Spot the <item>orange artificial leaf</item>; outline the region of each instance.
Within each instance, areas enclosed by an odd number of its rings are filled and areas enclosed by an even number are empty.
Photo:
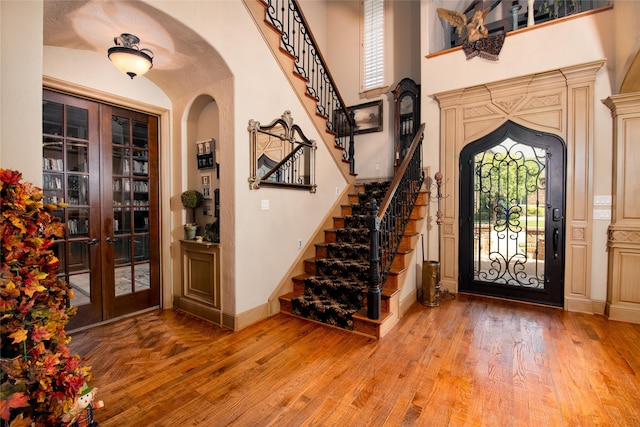
[[[20,343],[21,342],[26,341],[27,337],[27,331],[23,329],[20,329],[15,332],[9,335],[9,338],[13,338],[13,340],[12,344]]]
[[[47,331],[45,327],[41,326],[41,327],[36,328],[32,331],[31,336],[31,340],[35,342],[38,342],[46,340],[50,338],[51,334]]]
[[[47,225],[44,230],[44,236],[48,237],[53,235],[59,237],[65,236],[64,235],[64,223],[63,223],[59,221],[55,221],[48,224]]]
[[[0,169],[0,181],[5,182],[3,183],[11,184],[15,185],[19,183],[23,175],[19,172],[14,170],[4,169]]]
[[[11,423],[9,427],[30,427],[34,424],[30,417],[25,418],[24,419],[23,414],[19,414],[15,419],[11,421]]]
[[[0,417],[4,420],[10,420],[10,411],[12,408],[16,408],[29,406],[29,397],[23,392],[15,392],[10,396],[6,399],[0,400]]]

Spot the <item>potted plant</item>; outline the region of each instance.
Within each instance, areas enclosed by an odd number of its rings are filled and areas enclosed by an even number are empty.
[[[71,354],[68,344],[70,340],[65,331],[65,326],[77,307],[67,307],[68,299],[73,298],[72,288],[58,277],[59,261],[52,249],[55,237],[63,236],[63,224],[49,212],[61,205],[43,205],[41,190],[29,183],[22,183],[20,172],[0,168],[0,239],[3,243],[0,248],[0,349],[0,421],[2,425],[54,426],[67,424],[63,419],[68,413],[81,391],[83,384],[90,379],[90,368],[82,365],[80,356]]]
[[[196,190],[186,190],[181,195],[181,200],[182,204],[187,210],[187,221],[184,227],[185,229],[186,239],[191,240],[195,238],[197,227],[195,220],[195,209],[202,205],[204,198],[203,194]]]

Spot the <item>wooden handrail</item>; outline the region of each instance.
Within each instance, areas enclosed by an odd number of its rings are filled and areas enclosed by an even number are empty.
[[[417,147],[423,136],[424,132],[425,124],[422,123],[413,139],[407,154],[398,168],[387,192],[384,199],[381,202],[377,217],[380,219],[384,216],[395,193],[414,154]]]
[[[421,150],[425,126],[423,122],[415,135],[404,159],[396,171],[394,178],[379,208],[375,199],[371,201],[368,207],[369,211],[368,224],[370,232],[370,250],[369,283],[367,294],[367,317],[376,320],[380,318],[381,294],[408,223],[424,180],[424,174],[421,168]],[[397,192],[402,188],[401,193]]]

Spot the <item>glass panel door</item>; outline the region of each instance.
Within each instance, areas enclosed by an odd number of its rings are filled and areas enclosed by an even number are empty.
[[[474,279],[498,284],[537,289],[544,289],[544,258],[546,190],[546,150],[525,145],[507,139],[499,144],[474,156],[474,173],[473,178],[474,200],[474,243],[473,247]]]
[[[55,241],[54,250],[60,261],[59,275],[70,284],[75,296],[69,304],[77,308],[77,313],[69,323],[70,330],[159,305],[159,237],[158,150],[157,117],[114,107],[48,90],[43,90],[43,183],[44,203],[60,204],[54,212],[66,225],[65,237]]]
[[[112,224],[106,240],[110,246],[108,250],[112,252],[113,267],[106,273],[110,276],[106,291],[113,302],[110,309],[113,316],[118,316],[159,304],[158,220],[157,209],[158,200],[157,189],[157,174],[152,173],[157,167],[157,118],[122,109],[110,108],[105,110],[103,120],[108,122],[109,137],[104,139],[110,143],[104,150],[112,154],[108,167],[111,171],[109,209],[104,211],[106,222]]]
[[[459,254],[460,276],[459,291],[509,298],[557,306],[563,305],[564,287],[564,230],[566,158],[564,142],[557,136],[531,130],[509,121],[495,131],[463,148],[460,155],[460,239]]]
[[[60,262],[59,275],[70,284],[75,297],[69,301],[70,305],[77,307],[77,315],[70,321],[70,328],[83,324],[96,322],[102,320],[102,304],[101,281],[99,266],[100,254],[99,239],[100,209],[99,182],[91,177],[99,173],[99,146],[98,105],[94,102],[69,97],[50,91],[44,91],[43,102],[43,187],[44,203],[59,204],[53,214],[66,223],[66,231],[63,238],[56,240],[53,249]]]

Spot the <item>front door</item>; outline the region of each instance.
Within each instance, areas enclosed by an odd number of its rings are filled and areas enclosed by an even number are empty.
[[[71,305],[77,307],[77,313],[68,324],[70,329],[89,325],[159,305],[159,219],[157,123],[156,117],[44,89],[43,98],[43,190],[45,202],[65,203],[54,212],[66,225],[65,237],[55,241],[54,250],[60,261],[59,276],[70,284],[75,297],[69,301]]]
[[[530,130],[512,122],[507,122],[494,132],[466,146],[460,155],[460,236],[459,259],[460,270],[459,291],[558,306],[562,306],[564,290],[565,146],[560,137]]]

